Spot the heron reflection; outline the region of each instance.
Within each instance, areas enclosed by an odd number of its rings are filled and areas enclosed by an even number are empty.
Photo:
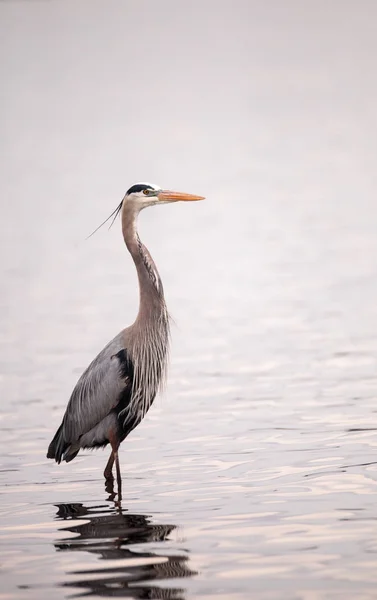
[[[188,557],[186,551],[172,551],[168,536],[177,526],[168,524],[153,524],[150,516],[139,514],[132,514],[116,506],[100,505],[87,507],[79,503],[70,504],[58,504],[57,518],[69,522],[69,527],[64,526],[59,530],[77,534],[77,537],[60,540],[54,544],[57,551],[86,552],[98,555],[101,560],[122,561],[118,568],[112,561],[111,567],[98,563],[90,570],[76,570],[69,573],[70,579],[61,585],[79,590],[72,597],[102,596],[141,599],[153,598],[158,599],[185,600],[185,589],[163,586],[163,580],[184,578],[197,574],[187,566]],[[153,543],[166,542],[167,555],[162,547],[160,552],[150,547]],[[141,543],[147,545],[144,551],[140,547]],[[75,580],[71,580],[72,575],[78,576]],[[151,583],[162,581],[158,586]],[[138,549],[133,549],[137,543]]]

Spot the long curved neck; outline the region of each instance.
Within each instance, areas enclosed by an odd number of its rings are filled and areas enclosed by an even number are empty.
[[[167,314],[162,283],[156,266],[148,250],[143,244],[140,239],[137,230],[137,219],[139,211],[135,206],[126,204],[122,210],[122,230],[125,243],[134,261],[138,276],[140,299],[138,316],[134,324],[147,323]]]
[[[139,210],[133,203],[125,203],[122,208],[122,229],[125,243],[134,261],[139,281],[140,298],[139,311],[135,322],[129,329],[127,350],[130,354],[133,366],[132,392],[130,402],[127,409],[128,415],[133,415],[134,422],[139,422],[143,417],[151,405],[159,389],[163,386],[166,376],[170,334],[169,317],[166,307],[162,284],[155,264],[149,252],[140,240],[137,232],[136,223]],[[123,427],[126,427],[128,417],[126,415]]]

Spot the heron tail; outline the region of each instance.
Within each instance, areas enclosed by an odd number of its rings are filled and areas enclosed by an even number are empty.
[[[69,462],[75,458],[79,451],[79,448],[69,442],[65,441],[63,436],[62,429],[63,424],[61,424],[56,433],[48,448],[47,454],[47,458],[54,459],[59,465],[62,459]]]

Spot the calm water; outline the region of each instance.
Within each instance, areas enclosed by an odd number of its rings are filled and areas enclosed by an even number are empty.
[[[0,2],[2,96],[1,177],[0,414],[0,590],[0,600],[96,597],[247,600],[371,599],[376,597],[377,509],[377,262],[375,26],[377,11],[374,1],[321,1],[215,2],[79,1],[28,1]],[[171,365],[167,391],[121,448],[124,494],[121,508],[101,477],[108,452],[83,453],[69,465],[56,466],[44,456],[78,376],[104,344],[134,318],[138,306],[134,268],[120,238],[119,223],[85,242],[85,237],[114,209],[126,189],[140,179],[207,196],[207,202],[150,209],[141,216],[140,233],[159,266],[174,322]]]

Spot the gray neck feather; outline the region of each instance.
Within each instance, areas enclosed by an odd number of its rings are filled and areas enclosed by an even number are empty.
[[[138,420],[142,419],[152,403],[156,394],[163,386],[166,376],[169,347],[170,332],[169,317],[165,301],[162,283],[156,266],[148,250],[142,243],[137,232],[136,224],[139,210],[134,205],[126,203],[122,210],[122,229],[125,243],[134,261],[138,277],[140,298],[138,315],[134,323],[129,329],[129,348],[134,368],[134,376],[130,407],[127,414]]]

